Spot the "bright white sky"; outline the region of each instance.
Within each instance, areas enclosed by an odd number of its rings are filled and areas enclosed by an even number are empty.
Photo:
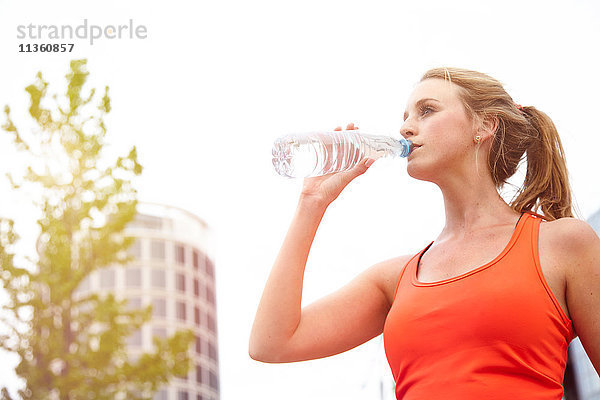
[[[273,139],[285,133],[329,129],[355,121],[364,132],[398,135],[406,100],[423,71],[435,66],[456,66],[479,70],[500,79],[517,102],[538,107],[552,117],[562,135],[575,196],[584,219],[600,207],[600,132],[597,121],[600,104],[600,61],[597,54],[600,41],[600,7],[596,1],[508,1],[498,2],[429,0],[423,2],[306,0],[301,2],[232,0],[191,2],[181,1],[0,1],[0,105],[11,104],[14,121],[26,130],[27,97],[24,89],[41,69],[50,84],[51,93],[64,93],[64,78],[71,58],[88,58],[92,87],[110,86],[113,109],[107,121],[113,156],[122,155],[135,143],[145,170],[138,184],[140,200],[177,205],[205,219],[215,231],[222,399],[379,399],[379,379],[384,378],[387,399],[391,399],[390,378],[379,339],[341,356],[289,365],[261,365],[246,356],[249,332],[261,291],[294,211],[301,182],[278,177],[272,169],[270,152]],[[306,274],[304,300],[306,304],[338,288],[370,265],[397,255],[417,252],[436,236],[443,224],[442,197],[435,186],[408,178],[403,160],[380,160],[363,176],[353,183],[328,210],[315,240]],[[73,54],[22,54],[17,47],[29,41],[17,39],[17,25],[81,25],[84,18],[95,25],[145,24],[149,37],[143,40],[101,40],[92,45],[83,39],[57,41],[52,43],[76,43]],[[31,213],[1,179],[0,213],[17,219],[26,238]],[[4,137],[0,141],[0,175],[11,168],[13,153]],[[0,385],[15,387],[10,365],[0,365]]]

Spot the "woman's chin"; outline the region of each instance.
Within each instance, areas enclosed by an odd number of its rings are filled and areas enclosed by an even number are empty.
[[[423,179],[425,171],[424,171],[423,167],[418,165],[418,163],[410,162],[407,165],[407,172],[409,176],[415,179]]]
[[[435,177],[435,168],[432,166],[426,166],[422,164],[416,163],[414,161],[407,164],[407,172],[409,176],[415,179],[419,180],[428,181],[432,181]]]

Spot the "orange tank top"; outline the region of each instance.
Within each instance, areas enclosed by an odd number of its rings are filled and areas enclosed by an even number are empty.
[[[560,400],[563,393],[562,385],[567,355],[567,349],[573,334],[570,321],[551,292],[540,267],[538,249],[539,218],[529,213],[523,213],[508,244],[494,260],[480,267],[456,277],[433,283],[424,283],[417,280],[417,269],[421,256],[433,242],[411,259],[403,269],[397,285],[393,303],[384,325],[384,342],[386,355],[396,384],[395,391],[397,399],[408,400],[442,399],[449,400],[481,399],[492,400],[518,399],[537,400]]]

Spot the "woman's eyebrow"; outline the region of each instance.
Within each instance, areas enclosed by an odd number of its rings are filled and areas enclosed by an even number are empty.
[[[422,104],[428,101],[434,101],[439,103],[440,101],[434,98],[424,98],[419,100],[415,103],[415,107],[419,107]],[[408,111],[405,111],[403,117],[405,121],[408,117]]]

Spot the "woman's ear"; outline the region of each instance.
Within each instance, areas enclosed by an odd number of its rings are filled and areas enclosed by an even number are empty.
[[[494,136],[497,130],[499,123],[498,117],[492,116],[494,117],[485,117],[479,126],[478,133],[484,141]]]

